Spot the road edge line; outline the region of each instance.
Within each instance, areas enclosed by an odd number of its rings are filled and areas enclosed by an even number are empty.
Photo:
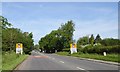
[[[77,57],[76,58],[85,60],[97,62],[102,63],[114,65],[120,66],[120,63],[116,62],[107,61],[94,59],[89,58],[85,58]],[[64,56],[66,57],[70,57],[74,58],[74,56]],[[60,55],[58,56],[62,56],[64,55]],[[56,55],[58,55],[57,53]]]

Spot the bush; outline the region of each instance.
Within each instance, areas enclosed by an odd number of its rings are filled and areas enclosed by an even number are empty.
[[[65,52],[69,52],[70,50],[70,48],[66,48],[61,51]]]
[[[84,47],[86,48],[81,48],[81,52],[86,53],[90,52],[90,49],[94,46],[90,45],[88,46]]]
[[[120,52],[120,45],[115,45],[117,46],[88,46],[80,50],[80,52],[87,53],[92,53],[103,54],[103,52],[112,53],[118,53],[116,54],[120,53],[119,50]]]

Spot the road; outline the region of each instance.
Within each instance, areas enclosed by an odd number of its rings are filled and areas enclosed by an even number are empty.
[[[49,54],[41,53],[37,51],[33,51],[32,54],[33,55],[31,55],[22,63],[17,67],[17,70],[79,70],[83,71],[94,70],[118,70],[118,66],[116,65],[108,64],[97,62],[92,61],[84,60],[74,57],[61,56],[54,54]]]

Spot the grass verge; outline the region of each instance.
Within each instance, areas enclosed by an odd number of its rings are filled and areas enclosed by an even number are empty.
[[[120,64],[120,56],[119,58],[120,54],[107,54],[107,56],[105,56],[98,54],[88,54],[80,53],[82,54],[78,53],[70,54],[67,52],[58,52],[55,54],[66,56],[72,56],[81,58],[85,58],[94,59],[108,61],[115,62],[119,62]]]
[[[2,70],[12,70],[25,59],[29,56],[27,55],[18,55],[13,52],[14,53],[3,53],[2,58]]]

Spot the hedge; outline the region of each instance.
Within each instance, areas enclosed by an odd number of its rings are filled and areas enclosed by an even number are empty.
[[[69,52],[70,50],[70,48],[66,48],[61,51],[65,52]]]
[[[115,45],[117,46],[95,46],[91,47],[93,46],[88,46],[84,48],[83,47],[80,51],[84,53],[93,53],[102,54],[103,52],[112,53],[120,53],[120,45]]]

